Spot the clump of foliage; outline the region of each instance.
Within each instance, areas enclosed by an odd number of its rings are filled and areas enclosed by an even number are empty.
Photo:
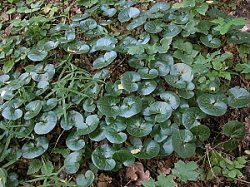
[[[82,14],[78,14],[67,20],[62,17],[62,22],[53,24],[53,16],[56,10],[49,7],[52,16],[48,17],[38,12],[44,5],[42,0],[35,3],[18,1],[8,13],[12,14],[16,11],[22,14],[29,13],[33,16],[10,20],[8,24],[2,21],[1,28],[12,27],[11,35],[2,38],[0,52],[0,61],[3,73],[0,77],[0,100],[1,104],[0,137],[0,162],[2,166],[0,172],[2,185],[18,186],[21,182],[13,169],[20,160],[25,160],[29,166],[28,175],[36,174],[36,179],[22,182],[24,184],[40,181],[45,185],[68,185],[68,178],[60,179],[57,170],[64,171],[68,174],[77,174],[76,181],[79,186],[90,186],[94,179],[94,172],[101,170],[109,171],[133,164],[136,159],[149,159],[159,156],[166,156],[175,153],[182,158],[192,157],[198,148],[204,147],[204,143],[210,137],[210,126],[201,121],[210,116],[223,116],[231,108],[241,108],[250,104],[250,94],[247,89],[238,87],[230,88],[230,81],[237,70],[249,74],[244,61],[235,68],[234,55],[222,47],[229,44],[237,45],[242,51],[245,46],[249,46],[250,34],[238,30],[245,25],[244,19],[226,15],[216,9],[209,9],[209,5],[204,0],[185,0],[181,3],[172,4],[164,2],[143,4],[146,8],[139,8],[141,4],[131,1],[106,1],[102,3],[78,0],[79,5],[89,6]],[[225,124],[224,133],[230,139],[223,145],[228,149],[235,148],[244,135],[244,125],[234,120]],[[188,181],[187,176],[179,175],[178,165],[185,164],[178,162],[174,171],[181,181]],[[89,162],[93,163],[88,165],[90,170],[83,175],[81,165]],[[125,71],[117,74],[116,68],[124,64],[128,65]],[[51,159],[52,157],[63,158],[63,166]],[[49,176],[54,176],[53,180],[49,180]]]

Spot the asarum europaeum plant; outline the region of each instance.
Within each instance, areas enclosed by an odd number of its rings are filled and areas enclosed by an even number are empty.
[[[131,165],[137,159],[149,159],[159,156],[167,156],[175,152],[182,158],[192,157],[198,147],[202,147],[210,135],[210,127],[203,123],[202,119],[212,116],[223,116],[229,108],[241,108],[250,104],[250,94],[247,89],[238,87],[229,88],[229,83],[234,71],[233,54],[224,50],[223,46],[230,44],[239,45],[249,45],[250,33],[239,31],[245,24],[244,19],[227,15],[216,9],[209,9],[209,4],[202,0],[185,0],[181,3],[172,4],[165,2],[140,4],[129,1],[107,1],[107,4],[95,4],[90,8],[86,8],[84,13],[73,16],[69,22],[52,24],[52,20],[42,15],[32,17],[28,19],[12,20],[13,34],[1,42],[0,60],[3,65],[4,74],[0,76],[0,86],[1,118],[0,125],[1,153],[0,162],[16,161],[21,158],[31,159],[50,154],[53,148],[70,149],[64,156],[64,166],[67,173],[77,173],[82,162],[89,160],[100,170],[116,170],[122,167]],[[228,150],[235,148],[244,135],[244,125],[237,121],[229,121],[224,127],[224,133],[229,139],[225,146]],[[87,175],[79,175],[77,179],[78,183],[87,186],[93,182],[93,172],[89,171]],[[127,63],[126,71],[121,72],[115,80],[112,75],[117,74],[116,68]],[[12,71],[20,64],[24,67],[21,71]],[[78,64],[81,64],[84,68],[79,68]],[[91,59],[87,63],[86,58]]]

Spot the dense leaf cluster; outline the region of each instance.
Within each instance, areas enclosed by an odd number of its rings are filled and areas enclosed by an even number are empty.
[[[250,102],[250,92],[244,88],[236,87],[230,88],[221,86],[221,81],[231,81],[231,76],[233,55],[223,50],[222,46],[230,43],[241,45],[249,44],[250,33],[244,33],[239,30],[245,23],[243,19],[225,15],[216,9],[210,9],[207,3],[202,0],[184,0],[183,3],[172,4],[161,2],[150,5],[144,10],[137,4],[130,1],[113,1],[106,4],[98,4],[72,17],[69,23],[60,23],[52,25],[50,19],[44,16],[35,16],[29,19],[19,19],[11,21],[12,35],[1,40],[0,60],[3,65],[2,71],[6,74],[0,75],[0,97],[1,107],[0,138],[2,142],[0,146],[0,162],[8,166],[8,162],[15,162],[22,158],[31,159],[48,155],[53,153],[53,147],[59,150],[69,149],[67,153],[63,154],[65,171],[70,174],[78,172],[83,161],[90,160],[98,170],[116,170],[122,167],[132,165],[135,159],[149,159],[159,156],[166,156],[175,152],[182,158],[190,157],[195,154],[197,147],[201,147],[210,135],[210,128],[201,120],[209,116],[221,116],[225,114],[229,107],[240,108],[247,106]],[[230,149],[234,148],[244,135],[244,129],[242,123],[235,121],[229,121],[224,128],[224,134],[231,139],[225,146]],[[93,172],[89,171],[84,175],[78,175],[76,181],[79,185],[86,186],[90,185],[94,180]],[[77,58],[93,56],[90,69],[84,70],[74,64]],[[130,67],[115,80],[111,78],[115,68],[126,62]],[[13,68],[21,64],[25,67],[20,71],[13,72]],[[101,142],[96,148],[93,142]]]

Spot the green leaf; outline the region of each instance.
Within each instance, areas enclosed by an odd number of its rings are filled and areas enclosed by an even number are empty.
[[[67,45],[66,51],[70,53],[77,54],[81,54],[88,53],[90,49],[90,46],[88,45],[83,41],[73,40],[75,41],[71,42],[68,44]]]
[[[84,149],[85,143],[84,139],[81,139],[80,135],[79,137],[76,131],[75,132],[73,131],[67,136],[66,143],[67,147],[71,150],[74,151],[78,151],[82,149],[83,147]]]
[[[143,141],[143,146],[140,152],[134,155],[136,158],[143,159],[151,159],[157,156],[158,156],[160,150],[160,146],[159,145],[156,141],[152,140],[148,140],[150,139]]]
[[[87,170],[84,176],[84,174],[78,174],[76,177],[76,184],[81,187],[89,187],[94,181],[95,177],[94,173],[90,170]]]
[[[103,170],[109,171],[115,168],[116,164],[115,160],[112,157],[114,153],[114,152],[113,148],[106,144],[104,144],[98,147],[93,151],[91,155],[91,159],[93,163],[98,169]]]
[[[212,116],[221,116],[225,114],[227,110],[227,105],[224,100],[225,100],[224,96],[219,95],[215,94],[202,94],[197,98],[197,102],[200,109],[205,113]]]
[[[5,73],[9,73],[11,71],[15,64],[15,60],[11,59],[5,62],[4,63],[2,69],[3,72]]]
[[[216,38],[215,39],[212,35],[208,34],[208,35],[201,36],[200,39],[202,43],[206,46],[210,48],[219,48],[221,46],[221,42],[220,39]]]
[[[128,49],[128,54],[133,55],[139,55],[144,53],[145,49],[145,45],[132,45],[127,47]]]
[[[115,130],[111,128],[107,128],[109,129],[106,129],[105,134],[105,138],[106,136],[107,140],[113,144],[120,144],[124,143],[127,139],[127,135],[126,134],[122,132],[118,132]]]
[[[96,28],[97,27],[97,23],[94,19],[90,18],[87,19],[80,22],[80,28],[84,30],[91,30]]]
[[[168,10],[170,8],[170,4],[166,2],[157,2],[159,3],[155,3],[149,10],[150,13],[157,13],[161,11],[163,12],[164,11]]]
[[[198,120],[202,119],[206,117],[206,113],[205,115],[199,108],[193,107],[192,108],[188,108],[182,115],[182,123],[185,127],[187,129],[191,129],[196,126],[201,124],[200,123]]]
[[[237,87],[235,87],[228,90],[228,92],[229,97],[228,98],[228,105],[231,107],[236,108],[240,108],[245,107],[250,104],[250,94],[246,89]]]
[[[109,51],[111,52],[106,52],[103,57],[100,57],[96,59],[93,63],[93,67],[96,69],[100,69],[105,67],[109,65],[116,59],[117,55],[118,54],[114,51]]]
[[[83,135],[90,134],[92,132],[98,127],[99,123],[99,119],[98,115],[94,114],[95,115],[88,115],[86,119],[85,123],[77,123],[75,126],[77,127],[77,131],[79,135]]]
[[[0,187],[5,187],[6,186],[7,178],[8,175],[6,170],[4,168],[0,168]]]
[[[185,158],[191,157],[195,153],[196,147],[195,143],[191,142],[193,139],[193,134],[188,130],[176,130],[173,132],[172,139],[172,143],[175,151],[180,157]]]
[[[58,102],[57,98],[51,98],[47,100],[46,103],[45,105],[44,103],[43,110],[43,111],[47,112],[52,110],[53,109],[57,106]]]
[[[53,130],[57,123],[57,116],[55,112],[54,111],[50,111],[50,112],[43,113],[43,115],[36,121],[39,121],[35,124],[34,129],[35,133],[40,135],[49,133],[49,132]]]
[[[66,117],[66,121],[65,118],[64,116],[63,116],[60,122],[60,126],[65,130],[70,130],[73,126],[77,126],[77,124],[82,124],[84,122],[84,118],[83,118],[82,114],[81,114],[78,112],[74,110],[70,110],[72,111],[69,111]]]
[[[199,172],[197,171],[198,167],[198,166],[195,161],[191,161],[186,164],[181,160],[179,160],[175,165],[174,169],[172,171],[173,175],[174,175],[178,177],[180,181],[184,182],[191,181],[197,181],[199,178]]]
[[[157,82],[153,80],[148,80],[146,81],[142,81],[142,84],[140,86],[139,93],[144,96],[149,95],[155,90],[157,86]]]
[[[141,75],[136,72],[130,71],[128,71],[124,73],[121,77],[121,83],[123,87],[126,91],[133,92],[137,91],[139,87],[137,83],[138,82],[141,80]]]
[[[28,172],[27,170],[27,175],[29,175],[37,173],[42,167],[43,166],[41,161],[37,159],[32,159],[29,163]]]
[[[169,119],[172,114],[172,110],[173,111],[170,105],[166,102],[157,101],[153,103],[152,103],[149,108],[149,115],[156,115],[155,117],[155,121],[161,123],[161,122],[165,122],[168,118]]]
[[[154,179],[150,178],[149,180],[145,180],[141,182],[144,187],[155,187],[155,183]],[[171,186],[170,185],[170,187],[171,187]]]
[[[158,77],[158,71],[156,69],[142,68],[138,70],[138,73],[141,75],[141,79],[153,79],[157,77]]]
[[[131,152],[130,152],[127,150],[118,150],[120,151],[116,151],[113,156],[113,157],[116,161],[117,162],[121,163],[125,166],[127,167],[132,165],[135,161],[135,159]]]
[[[245,127],[242,123],[238,121],[233,120],[228,122],[223,126],[223,133],[227,136],[231,138],[240,139],[242,139],[245,135]]]
[[[196,10],[199,14],[204,15],[205,15],[209,7],[207,3],[202,3],[201,5],[196,8]]]
[[[121,23],[129,21],[131,18],[135,18],[139,16],[140,12],[141,11],[137,8],[133,7],[128,7],[130,8],[126,8],[121,11],[118,15],[118,19]]]
[[[25,113],[24,118],[25,120],[29,120],[33,118],[38,115],[41,110],[43,106],[43,102],[40,100],[37,100],[30,102],[25,108],[27,112]]]
[[[165,176],[164,174],[159,174],[161,175],[157,176],[157,180],[156,185],[158,185],[160,187],[175,187],[176,185],[176,183],[174,181],[174,176],[172,175]]]
[[[94,111],[96,107],[96,106],[93,99],[89,98],[85,100],[83,104],[83,107],[84,111],[89,112],[94,112]]]
[[[106,5],[102,5],[101,8],[102,12],[103,10],[103,15],[105,16],[112,17],[116,14],[117,10],[114,8],[108,8],[110,7]]]
[[[36,142],[29,142],[25,143],[22,147],[22,153],[23,157],[29,159],[33,159],[40,156],[48,149],[49,145],[48,139],[45,137],[39,137],[34,140]]]
[[[174,64],[174,61],[172,56],[168,54],[160,54],[155,61],[152,61],[149,65],[149,67],[153,69],[154,68],[158,70],[160,76],[167,76],[165,75],[169,74],[171,66]]]
[[[209,138],[210,134],[210,130],[209,127],[208,127],[204,125],[200,125],[196,126],[192,128],[191,127],[191,131],[195,137],[196,136],[199,140],[203,141],[205,141]]]
[[[140,97],[133,96],[129,96],[125,98],[124,99],[122,105],[120,107],[120,116],[122,117],[129,118],[141,112],[142,108],[142,102]]]
[[[162,27],[160,26],[161,24],[161,22],[152,21],[148,21],[144,26],[144,29],[149,33],[154,33],[152,34],[158,33],[162,31]]]
[[[117,39],[116,39],[113,37],[109,36],[105,36],[105,37],[98,39],[95,44],[94,47],[95,50],[105,50],[110,51],[114,49],[115,47],[116,42],[117,44]]]
[[[169,106],[173,109],[177,109],[179,107],[180,103],[180,99],[178,95],[171,91],[165,91],[167,92],[160,93],[160,98],[165,101],[165,102],[169,104]]]
[[[23,113],[21,109],[16,108],[13,106],[8,106],[4,108],[2,112],[2,116],[6,119],[9,120],[13,120],[13,121],[18,119],[22,117]]]
[[[144,24],[145,23],[147,18],[145,16],[141,16],[135,19],[130,23],[127,25],[127,30],[132,30]]]
[[[48,52],[42,49],[38,49],[34,48],[33,49],[32,48],[28,54],[28,57],[30,60],[35,62],[44,60],[47,56],[48,54]]]
[[[164,28],[163,37],[174,37],[178,35],[182,30],[182,28],[180,26],[173,24],[169,25],[168,25]]]
[[[114,97],[108,96],[104,96],[100,98],[97,102],[97,107],[100,112],[104,115],[108,116],[109,117],[115,117],[119,115],[120,113],[120,109],[118,105],[117,104],[119,103],[119,99]]]
[[[66,172],[70,174],[74,174],[79,170],[80,166],[80,162],[82,159],[82,154],[79,152],[73,152],[68,155],[67,156],[64,161],[64,165]]]
[[[153,124],[149,122],[148,122],[143,119],[139,117],[132,117],[134,118],[130,118],[126,120],[127,128],[127,132],[131,135],[135,137],[143,137],[148,135],[152,130]]]

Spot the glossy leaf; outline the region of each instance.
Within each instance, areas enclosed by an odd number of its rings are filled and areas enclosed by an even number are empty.
[[[120,107],[120,116],[122,117],[129,118],[141,112],[142,108],[142,105],[141,98],[134,96],[128,96],[130,97],[126,97],[123,101],[123,103]]]
[[[67,173],[72,174],[76,173],[79,169],[80,165],[80,162],[82,158],[82,154],[79,152],[73,152],[68,155],[66,157],[64,161],[64,166]]]
[[[236,108],[240,108],[245,107],[250,104],[250,92],[243,88],[235,87],[228,90],[229,97],[228,98],[228,105],[231,107]]]
[[[202,94],[204,95],[200,95],[197,99],[197,102],[200,109],[205,113],[212,116],[221,116],[225,114],[227,110],[227,105],[224,100],[226,99],[224,97],[220,95],[210,94]]]
[[[241,122],[233,120],[234,121],[230,121],[226,123],[223,127],[223,131],[225,135],[231,138],[240,139],[242,139],[244,137],[245,133],[245,127]]]
[[[191,157],[195,152],[196,148],[195,143],[191,142],[193,139],[193,134],[188,130],[175,130],[173,133],[172,137],[172,141],[173,147],[175,151],[180,157],[185,158]]]
[[[25,158],[29,159],[33,159],[40,156],[48,149],[49,145],[48,139],[44,137],[39,137],[35,139],[34,142],[30,142],[26,143],[22,146],[22,156]]]
[[[55,112],[51,111],[49,112],[47,112],[42,115],[37,122],[34,127],[34,129],[35,133],[40,135],[49,133],[49,132],[53,130],[57,123],[57,117]]]
[[[115,160],[112,157],[114,153],[114,152],[113,148],[106,144],[104,144],[98,147],[93,151],[91,155],[91,159],[93,163],[98,169],[103,170],[111,170],[115,168],[116,164]]]
[[[43,102],[40,100],[37,100],[33,101],[28,104],[27,104],[25,108],[27,112],[25,113],[24,118],[26,120],[32,119],[33,118],[38,115],[41,110],[43,106]]]
[[[123,87],[126,91],[133,92],[137,91],[139,87],[137,83],[137,82],[141,80],[141,78],[140,74],[137,73],[132,71],[128,71],[122,75],[121,79],[121,83]]]
[[[108,96],[104,96],[100,98],[97,103],[97,107],[101,113],[107,116],[111,117],[115,117],[119,115],[120,113],[120,109],[118,105],[119,101],[120,100],[114,97]]]
[[[85,174],[78,174],[76,177],[76,184],[81,187],[89,187],[94,181],[95,177],[94,173],[90,170],[87,170]]]

